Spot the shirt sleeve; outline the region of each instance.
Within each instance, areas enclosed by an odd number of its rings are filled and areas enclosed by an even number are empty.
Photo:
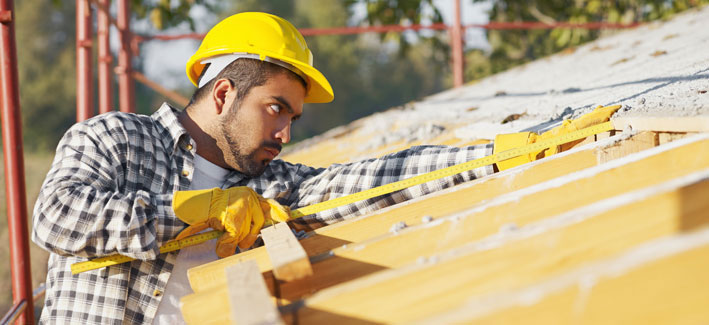
[[[317,203],[351,194],[476,159],[491,155],[493,150],[493,144],[487,144],[460,148],[445,146],[417,146],[379,158],[366,160],[347,164],[336,164],[326,168],[314,168],[298,164],[286,164],[287,173],[293,177],[288,180],[294,184],[294,189],[284,192],[288,194],[278,199],[282,204],[286,204],[295,209]],[[312,228],[334,223],[379,209],[493,173],[494,169],[492,164],[465,172],[362,201],[335,208],[302,218],[296,222]]]
[[[133,172],[126,167],[130,158],[137,158],[128,149],[127,135],[119,132],[110,133],[108,127],[102,128],[96,125],[92,127],[82,123],[74,126],[68,131],[59,143],[53,163],[40,191],[34,210],[32,239],[37,244],[51,252],[61,255],[71,255],[83,257],[92,257],[119,254],[142,260],[154,259],[159,253],[159,247],[166,239],[174,237],[176,231],[184,226],[169,227],[175,218],[171,208],[172,194],[152,194],[142,190],[131,190],[125,183],[125,174]]]

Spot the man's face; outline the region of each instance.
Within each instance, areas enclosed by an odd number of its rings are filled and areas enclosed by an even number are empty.
[[[223,152],[225,161],[228,166],[250,177],[258,176],[262,174],[267,164],[277,156],[281,150],[281,145],[290,142],[290,130],[292,122],[301,116],[305,94],[305,90],[302,84],[283,72],[272,77],[263,85],[252,88],[240,103],[233,101],[229,111],[220,121],[226,148],[221,148]]]

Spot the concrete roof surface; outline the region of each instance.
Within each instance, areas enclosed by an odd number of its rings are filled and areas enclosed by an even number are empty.
[[[445,91],[414,102],[366,117],[293,146],[286,152],[293,153],[322,145],[324,141],[337,141],[341,147],[349,142],[357,142],[355,147],[347,148],[349,152],[357,151],[363,155],[349,155],[348,161],[388,152],[373,150],[400,143],[402,148],[419,143],[463,145],[450,139],[469,141],[480,139],[493,139],[496,134],[524,131],[542,131],[558,124],[564,119],[577,117],[599,105],[623,104],[623,108],[614,116],[709,116],[709,27],[709,6],[684,12],[665,22],[652,22],[630,30],[619,31],[578,47],[503,72],[462,87]],[[443,134],[449,135],[444,141],[440,141]],[[507,119],[513,121],[502,124]]]

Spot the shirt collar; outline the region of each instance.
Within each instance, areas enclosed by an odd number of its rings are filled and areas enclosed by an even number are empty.
[[[189,135],[177,118],[180,112],[175,108],[164,102],[159,109],[151,116],[157,123],[163,127],[161,134],[160,140],[166,148],[173,148],[173,155],[178,148],[181,141],[190,141]]]
[[[165,148],[173,148],[173,155],[179,148],[178,146],[182,143],[187,143],[191,142],[194,144],[189,135],[177,118],[180,113],[180,111],[166,103],[163,103],[159,109],[151,116],[162,128],[160,140],[161,140]],[[226,183],[227,187],[231,187],[247,178],[240,171],[230,170],[230,171],[226,178]]]

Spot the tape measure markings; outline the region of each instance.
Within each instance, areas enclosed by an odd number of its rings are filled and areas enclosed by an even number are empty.
[[[591,135],[615,129],[610,121],[587,128],[572,132],[525,146],[508,150],[488,156],[441,169],[417,176],[387,184],[377,187],[301,208],[291,212],[291,216],[295,218],[301,217],[367,199],[386,194],[441,178],[455,175],[459,173],[495,163],[526,154],[539,151],[565,143],[585,138]]]
[[[75,263],[71,265],[71,270],[72,274],[76,274],[92,270],[132,261],[136,259],[130,257],[118,254],[102,257],[87,261]],[[178,250],[182,248],[199,244],[219,237],[223,232],[215,230],[206,232],[187,237],[183,239],[171,241],[160,247],[160,253],[166,253]]]
[[[613,130],[613,125],[610,121],[521,147],[515,148],[463,163],[444,168],[420,175],[383,185],[370,189],[311,205],[292,211],[291,218],[298,218],[386,194],[431,181],[454,175],[477,168],[489,165],[512,158],[588,137],[603,132]],[[71,264],[72,275],[79,273],[131,261],[135,259],[117,254],[87,261]],[[172,252],[188,246],[196,245],[219,237],[223,232],[215,230],[198,234],[179,240],[168,242],[160,248],[160,253]]]

